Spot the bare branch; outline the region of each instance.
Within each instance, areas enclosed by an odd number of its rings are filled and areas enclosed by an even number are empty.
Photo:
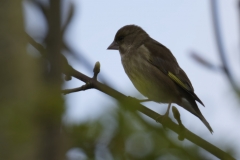
[[[197,62],[203,66],[209,69],[214,70],[219,70],[219,69],[223,71],[223,67],[218,66],[214,64],[213,64],[205,58],[201,56],[199,56],[201,55],[195,52],[191,52],[190,54],[191,58],[192,58]]]
[[[225,49],[221,32],[221,30],[218,11],[218,6],[217,6],[218,1],[216,0],[211,0],[211,7],[213,23],[214,30],[215,36],[218,52],[220,56],[222,62],[223,68],[224,71],[231,85],[235,91],[239,92],[239,90],[240,90],[236,84],[232,75],[230,71],[230,68],[227,59],[226,54],[227,56]]]
[[[96,80],[85,75],[79,72],[72,68],[70,69],[68,74],[86,83],[91,82],[92,87],[114,98],[120,102],[121,103],[125,104],[126,108],[129,109],[133,110],[137,110],[154,120],[159,117],[163,116],[153,111],[139,103],[139,101],[133,98],[130,98],[115,90],[101,83]],[[184,138],[201,147],[212,154],[221,159],[224,159],[233,160],[234,158],[220,149],[208,142],[196,135],[189,131],[188,129],[184,128]],[[175,132],[179,135],[183,135],[183,128],[172,121],[170,120],[166,122],[168,123],[164,123],[164,126],[170,129]]]
[[[64,95],[75,92],[82,91],[93,88],[91,83],[89,82],[87,83],[86,84],[81,86],[81,87],[70,89],[68,89],[62,90],[62,92]]]

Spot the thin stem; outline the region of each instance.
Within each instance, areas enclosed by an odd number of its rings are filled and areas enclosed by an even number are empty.
[[[218,52],[220,56],[221,62],[222,60],[223,69],[228,79],[234,90],[238,91],[238,87],[235,83],[229,68],[230,68],[227,60],[226,53],[225,49],[221,32],[221,27],[219,18],[218,9],[218,4],[216,4],[220,1],[216,0],[211,0],[211,7],[213,23],[215,37],[217,46]]]

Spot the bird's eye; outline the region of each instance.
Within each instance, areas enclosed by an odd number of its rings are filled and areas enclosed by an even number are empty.
[[[118,41],[122,41],[124,38],[124,36],[119,36],[118,39]]]

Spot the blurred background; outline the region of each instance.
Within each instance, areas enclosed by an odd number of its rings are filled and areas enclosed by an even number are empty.
[[[191,1],[187,0],[177,1],[172,0],[164,1],[148,1],[138,0],[113,2],[109,0],[98,1],[64,0],[30,0],[20,1],[16,3],[12,0],[0,2],[1,19],[0,34],[2,38],[0,42],[0,50],[3,56],[0,61],[2,77],[1,83],[0,132],[0,159],[56,159],[81,160],[94,159],[101,160],[124,159],[154,159],[158,160],[171,159],[218,159],[213,155],[187,140],[179,141],[178,135],[142,114],[122,109],[121,104],[109,96],[95,89],[91,89],[66,95],[59,94],[62,89],[76,88],[86,83],[74,78],[67,82],[62,74],[65,63],[61,55],[65,56],[72,67],[87,76],[92,77],[95,62],[99,61],[101,65],[101,70],[98,77],[99,81],[128,96],[136,97],[140,99],[144,98],[135,88],[124,72],[118,51],[106,50],[113,40],[118,29],[125,25],[134,24],[143,28],[150,36],[170,49],[178,61],[182,69],[186,72],[194,87],[195,92],[205,105],[205,108],[198,104],[201,111],[214,130],[212,135],[198,118],[176,105],[180,113],[183,125],[192,132],[240,160],[240,130],[239,126],[240,116],[239,80],[240,76],[239,32],[240,28],[240,9],[238,0],[213,0]],[[151,102],[145,102],[144,105],[160,114],[164,114],[168,105]],[[221,37],[215,36],[219,28]],[[176,121],[173,117],[170,112],[171,120]]]

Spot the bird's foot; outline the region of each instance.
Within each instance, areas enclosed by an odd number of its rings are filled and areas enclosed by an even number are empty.
[[[164,128],[166,128],[165,125],[170,119],[169,116],[169,112],[171,105],[171,103],[169,103],[168,108],[165,114],[161,116],[158,116],[156,119],[156,121],[161,123],[162,124]]]

